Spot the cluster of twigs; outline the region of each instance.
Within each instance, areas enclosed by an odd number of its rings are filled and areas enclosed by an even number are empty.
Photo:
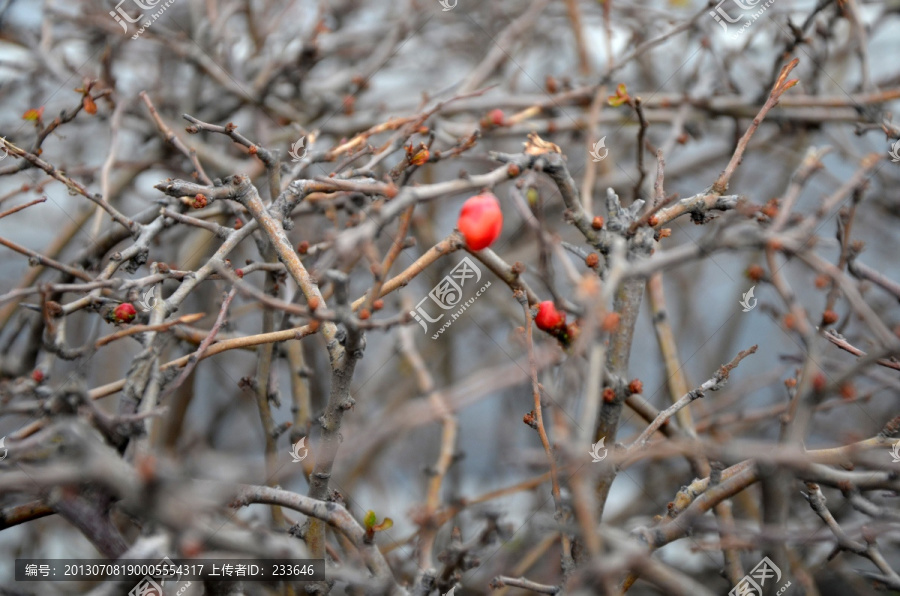
[[[16,276],[0,293],[0,422],[8,455],[0,464],[0,543],[19,556],[58,556],[71,529],[107,559],[232,556],[327,559],[327,582],[196,583],[188,594],[365,593],[720,594],[735,586],[764,555],[796,593],[825,594],[822,584],[838,580],[849,595],[881,586],[899,591],[896,499],[900,477],[889,451],[900,439],[896,271],[879,271],[884,256],[897,254],[893,221],[900,167],[881,146],[900,137],[885,107],[900,96],[898,73],[876,78],[870,71],[870,35],[856,0],[820,3],[803,16],[778,6],[747,30],[739,48],[726,44],[707,6],[659,10],[615,3],[548,2],[366,7],[352,0],[322,4],[314,16],[298,3],[178,1],[134,41],[101,9],[46,6],[40,28],[13,38],[36,64],[23,120],[7,119],[0,172],[3,187],[0,238]],[[492,288],[439,340],[420,334],[415,305],[466,255]],[[506,220],[502,237],[491,247],[473,252],[452,225],[460,199],[485,189],[499,195]],[[568,315],[574,332],[562,342],[533,325],[538,305],[547,300]],[[565,29],[570,76],[537,76],[540,54],[556,48]],[[407,72],[427,83],[426,94],[387,92],[377,84]],[[700,277],[704,267],[725,268],[741,281],[712,288]],[[709,342],[699,385],[688,382],[693,355]],[[831,163],[823,138],[852,138]],[[93,594],[125,593],[130,585],[90,585]],[[71,42],[90,58],[77,66],[65,52]],[[451,88],[431,71],[464,72]],[[447,62],[424,66],[425,44]],[[631,30],[631,40],[614,50],[613,33]],[[744,54],[763,43],[757,62],[751,70]],[[845,70],[859,74],[855,89],[836,75]],[[291,445],[305,447],[300,462],[290,459]],[[680,292],[667,300],[663,286],[675,283]]]

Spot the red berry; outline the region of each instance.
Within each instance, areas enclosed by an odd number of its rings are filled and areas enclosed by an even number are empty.
[[[464,238],[469,249],[474,250],[481,250],[490,246],[499,236],[502,230],[503,216],[498,200],[491,192],[486,191],[483,193],[472,197],[465,201],[461,209],[457,225]]]
[[[120,323],[127,323],[132,321],[136,315],[136,310],[132,304],[128,303],[122,303],[116,307],[113,314],[115,322]]]
[[[488,115],[491,123],[496,126],[503,126],[505,119],[505,115],[503,111],[498,108],[490,111]]]
[[[561,313],[557,310],[553,301],[544,301],[539,304],[538,312],[535,318],[535,322],[538,328],[551,333],[564,330],[565,326],[566,317],[565,313]]]

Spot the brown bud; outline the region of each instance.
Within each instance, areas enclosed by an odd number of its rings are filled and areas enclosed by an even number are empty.
[[[815,391],[820,392],[826,388],[827,384],[827,379],[822,372],[817,372],[813,379],[813,387]]]
[[[834,311],[829,309],[824,312],[822,316],[822,325],[830,325],[838,321],[839,315]]]
[[[829,277],[823,274],[821,274],[815,277],[815,287],[818,289],[825,289],[829,284]]]
[[[381,299],[377,299],[373,302],[372,306],[375,311],[381,310],[384,306],[384,301]]]
[[[319,304],[319,299],[314,296],[309,298],[308,302],[308,306],[311,312],[315,311],[318,308]]]
[[[620,315],[616,312],[609,312],[605,317],[602,323],[601,327],[604,331],[609,332],[613,332],[618,328],[620,320]]]
[[[297,248],[297,252],[302,255],[307,253],[309,249],[309,245],[310,246],[308,241],[302,241],[298,244]]]
[[[757,282],[764,278],[765,272],[762,266],[755,264],[748,267],[746,271],[746,275],[751,281]]]

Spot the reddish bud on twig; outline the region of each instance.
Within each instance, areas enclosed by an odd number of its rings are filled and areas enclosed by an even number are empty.
[[[235,273],[237,277],[242,279],[244,275],[244,273],[242,269],[237,269],[236,268]]]
[[[538,328],[552,334],[561,330],[565,327],[566,319],[565,313],[561,313],[557,310],[553,301],[544,301],[539,304],[538,312],[534,320]]]
[[[824,311],[822,318],[822,326],[830,325],[838,321],[839,315],[833,310],[829,310]]]
[[[820,392],[826,388],[827,384],[827,379],[825,375],[821,372],[817,372],[814,377],[812,385],[815,391]]]
[[[843,400],[851,401],[855,399],[857,394],[854,385],[849,382],[845,382],[840,387],[840,394]]]
[[[206,207],[208,203],[207,197],[201,193],[198,193],[194,198],[192,204],[191,204],[194,209],[200,209]]]
[[[97,113],[97,106],[93,99],[90,95],[85,95],[83,98],[83,107],[85,111],[89,114],[93,115]]]
[[[136,317],[136,310],[132,304],[128,303],[122,303],[116,307],[113,313],[113,319],[115,323],[129,323]]]
[[[31,374],[32,379],[37,383],[39,383],[43,382],[44,378],[44,373],[39,369],[34,369]]]
[[[315,311],[318,308],[319,304],[319,299],[314,296],[309,298],[308,302],[308,306],[311,312]]]
[[[814,284],[817,289],[825,289],[829,284],[829,277],[823,274],[821,274],[816,276]]]
[[[638,379],[634,379],[628,384],[628,389],[631,394],[638,394],[642,393],[643,387],[642,382]]]
[[[592,221],[592,228],[595,230],[599,230],[603,228],[604,222],[604,218],[601,216],[595,216]]]
[[[373,302],[372,306],[375,311],[377,311],[381,310],[384,306],[384,302],[382,299],[378,299]]]
[[[783,322],[786,328],[790,330],[796,329],[797,323],[796,316],[792,313],[786,313],[783,318]]]
[[[591,268],[598,266],[599,262],[599,255],[593,252],[588,254],[585,260],[586,265]]]
[[[360,320],[366,320],[370,318],[371,314],[369,310],[365,308],[361,308],[359,312],[358,317]]]
[[[307,254],[309,247],[310,246],[308,241],[302,241],[298,244],[297,248],[297,252],[302,255]]]
[[[608,387],[603,390],[602,397],[604,402],[608,403],[612,403],[615,399],[615,392],[612,388]]]
[[[748,278],[753,281],[757,282],[764,278],[765,272],[763,267],[757,264],[755,264],[748,267],[745,273]]]
[[[620,315],[616,312],[611,312],[606,315],[601,325],[602,330],[608,332],[613,332],[618,328],[620,320]]]

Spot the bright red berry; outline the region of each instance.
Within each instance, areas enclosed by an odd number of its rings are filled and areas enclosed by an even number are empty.
[[[562,331],[565,327],[566,317],[565,313],[561,313],[557,310],[553,301],[544,301],[539,304],[538,312],[535,318],[535,323],[539,329],[552,333]]]
[[[469,249],[474,250],[481,250],[490,246],[499,236],[502,230],[503,216],[498,200],[491,192],[486,191],[466,200],[461,209],[457,225],[464,238]]]
[[[120,323],[127,323],[132,321],[136,315],[136,310],[132,304],[128,303],[122,303],[116,307],[113,314],[115,322]]]

